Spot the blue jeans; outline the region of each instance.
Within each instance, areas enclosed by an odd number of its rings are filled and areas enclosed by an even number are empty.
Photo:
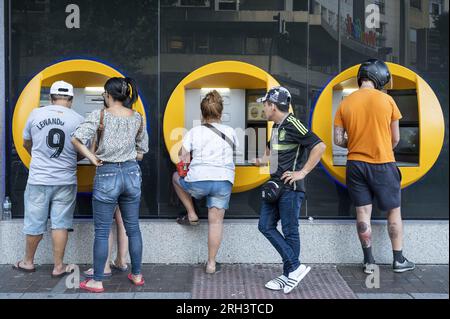
[[[141,192],[141,184],[142,180],[140,167],[135,160],[122,163],[108,163],[97,168],[94,184],[92,201],[93,207],[95,231],[94,252],[94,280],[98,281],[102,281],[104,274],[104,268],[107,261],[108,251],[108,239],[113,220],[114,213],[117,205],[119,205],[127,235],[129,239],[129,251],[131,259],[132,269],[132,274],[137,275],[141,274],[142,252],[142,238],[139,225],[139,212]]]
[[[300,264],[299,258],[300,254],[299,217],[302,202],[304,198],[304,193],[285,189],[277,202],[272,204],[263,201],[258,227],[260,232],[266,237],[281,256],[283,261],[283,273],[286,277],[291,272],[298,268]],[[277,229],[277,224],[281,220],[282,230],[284,237]]]

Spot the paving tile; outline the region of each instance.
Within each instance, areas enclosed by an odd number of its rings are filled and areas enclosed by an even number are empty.
[[[380,289],[368,289],[365,284],[367,276],[355,265],[338,265],[337,267],[340,274],[345,274],[343,278],[355,293],[366,293],[370,294],[375,293],[385,293],[406,294],[413,293],[448,293],[449,282],[448,279],[448,265],[418,265],[414,271],[402,273],[393,273],[390,266],[384,265],[380,267]],[[352,272],[354,273],[354,278],[347,275]]]
[[[341,299],[368,298],[395,298],[442,299],[449,294],[448,265],[418,265],[415,271],[399,274],[393,273],[390,265],[380,265],[380,289],[370,289],[366,287],[367,275],[362,272],[360,265],[312,265],[312,270],[291,294],[286,295],[281,291],[272,291],[265,288],[264,284],[281,273],[282,269],[281,264],[251,264],[223,265],[223,271],[213,275],[205,274],[203,265],[176,265],[153,264],[143,265],[142,270],[147,285],[138,288],[131,284],[127,277],[127,273],[114,272],[112,279],[104,281],[105,294],[94,294],[78,289],[68,289],[64,279],[53,279],[50,275],[53,267],[49,265],[39,265],[35,273],[28,274],[17,272],[9,265],[0,265],[0,299],[15,299],[19,298],[36,299],[109,299],[113,298],[124,299],[199,299],[203,298],[210,299]],[[89,265],[80,265],[80,269],[88,269]]]
[[[358,293],[357,296],[360,299],[413,299],[413,297],[411,295],[407,294],[402,294],[384,293]]]
[[[412,297],[415,299],[449,299],[449,294],[444,294],[426,293],[411,293]]]
[[[356,298],[350,288],[339,274],[334,266],[322,266],[312,265],[312,270],[291,294],[286,295],[281,291],[274,292],[269,290],[264,287],[265,283],[280,273],[280,265],[266,265],[258,267],[253,267],[253,265],[226,265],[221,272],[211,276],[198,269],[194,273],[193,299],[224,299],[228,298],[233,299],[244,299],[248,298],[253,299],[268,299],[272,298],[289,299],[325,299]]]

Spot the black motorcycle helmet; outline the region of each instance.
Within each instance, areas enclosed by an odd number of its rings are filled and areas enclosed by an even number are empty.
[[[376,89],[380,90],[389,82],[391,78],[391,74],[387,65],[383,61],[376,59],[370,59],[362,63],[359,69],[357,77],[358,81],[358,85],[361,87],[362,79],[368,79],[374,82]]]

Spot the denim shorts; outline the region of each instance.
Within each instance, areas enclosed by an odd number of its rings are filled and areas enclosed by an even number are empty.
[[[207,201],[207,207],[210,208],[215,207],[219,209],[228,209],[231,195],[232,187],[232,183],[228,181],[203,181],[189,182],[185,181],[185,179],[181,177],[179,181],[183,189],[193,197],[196,199],[201,199],[206,197]]]
[[[73,225],[73,216],[76,203],[77,189],[77,185],[63,185],[59,186],[37,185],[33,185],[27,184],[24,196],[24,227],[23,232],[27,235],[41,235],[45,233],[47,228],[48,217],[50,213],[51,225],[51,229],[55,230],[60,229],[70,229]]]

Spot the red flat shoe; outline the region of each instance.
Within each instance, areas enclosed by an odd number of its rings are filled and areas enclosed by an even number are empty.
[[[87,284],[88,282],[92,280],[93,279],[89,279],[89,280],[84,281],[80,283],[80,289],[86,290],[90,292],[96,293],[100,293],[104,292],[104,288],[100,288],[88,287]]]
[[[145,284],[145,280],[144,279],[142,275],[141,277],[141,281],[139,282],[137,282],[134,280],[133,279],[131,272],[128,276],[128,278],[134,285],[139,286],[143,286]]]

